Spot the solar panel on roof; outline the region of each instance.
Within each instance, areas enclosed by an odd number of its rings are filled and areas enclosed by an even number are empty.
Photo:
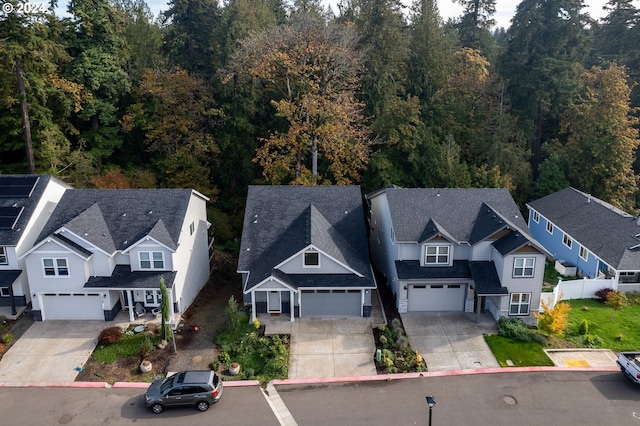
[[[9,229],[13,229],[14,226],[23,210],[23,207],[18,208],[10,207],[0,207],[0,229],[6,230]]]
[[[4,177],[0,178],[0,198],[26,198],[30,196],[39,178],[38,176],[21,176],[19,177]]]

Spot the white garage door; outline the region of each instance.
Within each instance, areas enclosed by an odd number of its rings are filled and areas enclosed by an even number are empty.
[[[466,288],[466,284],[427,284],[425,285],[410,285],[408,292],[408,311],[463,311],[465,298]]]
[[[102,307],[102,298],[100,294],[95,293],[81,294],[77,293],[71,294],[47,294],[42,295],[43,317],[44,320],[104,320],[104,315]]]
[[[315,290],[303,290],[301,296],[301,317],[338,316],[361,316],[361,292],[358,290]]]

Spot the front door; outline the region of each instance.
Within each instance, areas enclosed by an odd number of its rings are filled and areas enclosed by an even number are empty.
[[[268,313],[281,313],[281,296],[279,291],[268,291],[267,309]]]

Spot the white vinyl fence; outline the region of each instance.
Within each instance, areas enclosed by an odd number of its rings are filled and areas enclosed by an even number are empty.
[[[540,311],[542,311],[542,301],[544,300],[548,305],[551,310],[559,299],[566,300],[586,298],[590,298],[595,297],[595,293],[602,288],[613,288],[613,279],[583,279],[563,281],[560,278],[558,285],[554,288],[553,292],[545,292],[541,293],[541,302]]]

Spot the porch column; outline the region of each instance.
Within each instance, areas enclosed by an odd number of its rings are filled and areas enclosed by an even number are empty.
[[[167,292],[169,296],[169,300],[170,316],[169,323],[176,324],[177,327],[177,325],[175,322],[174,301],[173,288],[172,290]]]
[[[129,321],[132,322],[134,321],[134,312],[133,301],[132,290],[128,289],[130,290],[126,290],[127,297],[127,301],[129,316]]]
[[[289,301],[290,299],[290,321],[293,322],[295,321],[295,315],[294,317],[295,307],[295,294],[291,289],[289,292],[290,296]]]
[[[480,319],[481,309],[482,303],[482,299],[484,296],[477,295],[477,292],[476,294],[476,298],[477,302],[476,307],[476,317],[475,322],[478,323]]]
[[[10,283],[8,287],[9,291],[9,295],[11,303],[11,311],[12,315],[17,315],[16,303],[15,302],[13,288],[13,283]]]
[[[251,311],[252,313],[251,318],[251,322],[255,322],[255,321],[257,318],[256,306],[255,299],[255,292],[253,291],[251,291]]]

